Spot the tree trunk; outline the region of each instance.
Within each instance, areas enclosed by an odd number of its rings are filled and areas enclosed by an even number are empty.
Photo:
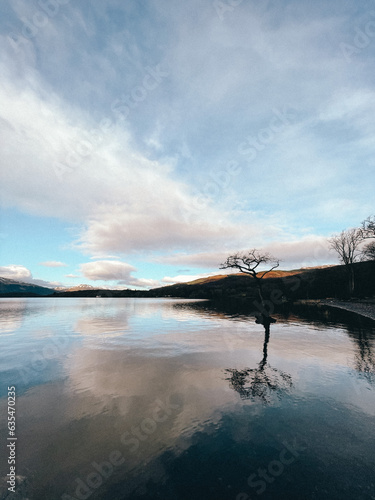
[[[267,359],[268,351],[267,353],[268,344],[270,336],[270,328],[268,324],[268,327],[265,327],[265,337],[263,347],[263,358],[259,365],[262,371],[267,363]]]
[[[258,287],[258,292],[262,308],[264,311],[265,305],[265,304],[262,292],[262,287],[261,280],[259,278],[255,277],[256,281],[257,289]]]
[[[354,271],[353,264],[348,264],[347,263],[346,268],[348,275],[348,289],[349,297],[352,297],[353,293],[354,295],[355,287],[355,275]]]
[[[350,267],[350,295],[351,297],[354,293],[355,287],[355,282],[354,269],[352,265]]]

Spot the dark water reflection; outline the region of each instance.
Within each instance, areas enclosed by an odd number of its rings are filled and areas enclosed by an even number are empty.
[[[265,499],[374,499],[375,443],[374,324],[353,315],[304,310],[276,315],[277,321],[267,332],[242,310],[232,310],[203,302],[157,299],[9,299],[0,301],[1,416],[6,414],[5,394],[8,384],[17,386],[17,473],[20,483],[17,496],[11,494],[10,498],[46,500],[81,498],[118,500],[133,499],[232,500]],[[3,451],[0,464],[2,478],[9,471]],[[1,422],[1,450],[5,450],[5,418]],[[3,483],[0,498],[8,498]]]

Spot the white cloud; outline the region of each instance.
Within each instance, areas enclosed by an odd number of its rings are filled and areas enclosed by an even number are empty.
[[[122,283],[130,287],[145,288],[147,289],[162,286],[162,284],[159,280],[142,278],[136,278],[132,277],[127,281],[121,281],[118,283]]]
[[[166,199],[162,196],[159,202],[150,200],[143,206],[137,206],[130,210],[125,206],[105,206],[95,217],[91,217],[86,230],[78,243],[79,247],[88,252],[95,253],[112,251],[120,253],[144,250],[152,251],[161,249],[182,248],[192,249],[202,247],[227,246],[228,242],[239,241],[253,237],[259,241],[261,237],[265,237],[270,228],[266,232],[259,222],[251,224],[237,223],[232,222],[222,214],[208,208],[204,212],[197,215],[192,206],[187,206],[187,201],[176,191],[169,196],[165,193]]]
[[[178,253],[173,255],[160,257],[155,260],[164,264],[179,266],[190,266],[194,268],[199,267],[217,269],[219,268],[220,263],[224,262],[226,258],[229,254],[239,250],[229,249],[226,251],[203,252],[197,253]]]
[[[303,267],[307,267],[318,266],[332,263],[337,263],[337,257],[330,251],[327,238],[320,236],[310,235],[297,241],[292,241],[276,242],[263,248],[264,250],[273,254],[273,255],[281,260],[280,268]]]
[[[319,119],[323,121],[331,121],[342,120],[346,125],[350,126],[357,123],[365,118],[369,118],[373,116],[374,112],[374,100],[375,96],[373,91],[369,89],[354,90],[347,88],[334,93],[326,107],[319,112]],[[373,121],[368,120],[369,124],[373,125]]]
[[[193,195],[190,188],[172,177],[173,165],[149,160],[130,145],[129,135],[123,127],[112,122],[113,127],[106,133],[100,132],[98,125],[85,119],[75,110],[64,110],[64,104],[55,97],[41,97],[41,84],[35,83],[36,90],[18,90],[7,80],[4,72],[2,78],[4,86],[0,87],[0,98],[5,103],[1,111],[3,120],[0,124],[0,131],[4,140],[3,157],[3,203],[20,208],[33,214],[63,218],[88,224],[81,237],[81,247],[88,252],[100,255],[116,252],[157,249],[205,246],[240,237],[245,231],[249,234],[258,234],[262,224],[247,225],[234,223],[219,208],[213,208],[208,204],[202,207]],[[53,168],[57,163],[69,166],[60,173],[60,167]],[[89,131],[96,127],[96,136]]]
[[[1,266],[0,269],[0,276],[9,279],[17,280],[22,281],[32,278],[32,274],[31,271],[24,266],[20,265],[11,265],[7,266]]]
[[[4,278],[22,282],[50,288],[54,288],[57,286],[62,285],[58,282],[52,282],[39,279],[33,277],[31,271],[23,265],[10,265],[6,266],[0,266],[0,276]]]
[[[264,246],[259,247],[259,250],[270,253],[281,261],[280,266],[281,269],[289,269],[293,267],[297,267],[318,266],[331,263],[337,263],[337,257],[329,249],[327,238],[320,236],[309,235],[299,240],[289,241],[276,241]],[[166,264],[181,266],[185,266],[198,267],[212,269],[211,274],[219,274],[224,272],[219,269],[220,265],[229,255],[238,251],[247,251],[250,247],[233,248],[227,251],[204,252],[198,253],[177,253],[173,255],[160,257],[156,261]],[[177,277],[167,279],[176,279]]]
[[[134,267],[126,263],[119,261],[109,261],[104,260],[100,261],[97,261],[86,263],[80,265],[80,269],[84,277],[87,279],[95,281],[99,280],[108,281],[125,281],[129,280],[132,272],[136,270]]]
[[[65,263],[57,261],[47,261],[39,264],[40,265],[47,267],[57,268],[60,267],[67,267],[69,266]]]
[[[125,262],[119,261],[100,260],[98,261],[81,264],[80,269],[83,275],[86,279],[96,281],[100,280],[105,281],[116,281],[118,285],[114,287],[110,286],[109,288],[122,288],[127,287],[148,288],[160,286],[160,282],[157,280],[132,277],[132,273],[136,271],[136,268]]]

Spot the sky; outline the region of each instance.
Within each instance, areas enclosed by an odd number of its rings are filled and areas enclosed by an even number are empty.
[[[280,268],[287,269],[338,263],[337,255],[328,249],[327,238],[347,228],[359,226],[374,211],[375,151],[375,6],[373,1],[241,0],[154,0],[4,0],[0,4],[0,167],[1,171],[0,276],[47,286],[72,286],[83,283],[98,287],[149,288],[221,273],[219,266],[230,253],[255,248],[266,251],[282,260]]]

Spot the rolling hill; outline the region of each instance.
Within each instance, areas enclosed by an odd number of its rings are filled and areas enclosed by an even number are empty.
[[[291,301],[301,299],[315,299],[331,297],[342,298],[348,298],[348,277],[347,268],[341,264],[337,266],[323,266],[286,271],[278,270],[269,273],[264,277],[263,284],[264,298],[271,298],[277,294],[282,300]],[[162,296],[192,298],[224,299],[258,299],[258,294],[254,280],[251,276],[240,273],[227,275],[218,275],[200,279],[185,283],[176,284],[150,290],[152,296]],[[354,263],[354,270],[356,283],[355,296],[361,297],[375,295],[375,261]]]
[[[54,293],[53,289],[32,284],[18,281],[1,277],[0,278],[0,296],[15,296],[19,295],[40,296],[45,296],[50,295]]]
[[[200,298],[216,300],[258,300],[258,293],[254,280],[251,276],[240,273],[225,275],[217,275],[198,279],[185,283],[180,283],[147,290],[115,290],[95,288],[89,285],[79,285],[70,289],[56,290],[0,277],[0,297],[21,296],[85,297],[163,297]],[[349,298],[348,289],[348,277],[347,268],[341,264],[337,266],[323,266],[284,271],[276,270],[269,273],[263,278],[263,294],[265,299],[273,301],[288,302],[301,299]],[[375,296],[375,261],[368,261],[354,264],[355,281],[356,285],[354,297],[366,297]]]

